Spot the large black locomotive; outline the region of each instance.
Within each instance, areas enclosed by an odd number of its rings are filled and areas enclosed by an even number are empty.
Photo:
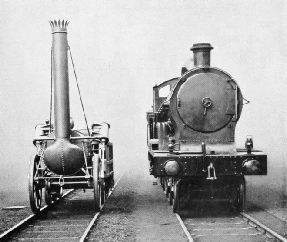
[[[29,184],[29,189],[30,205],[33,212],[37,213],[40,209],[42,201],[42,194],[45,193],[45,200],[46,204],[50,204],[55,199],[61,195],[63,188],[94,188],[95,210],[99,211],[110,189],[112,189],[114,181],[113,166],[113,145],[109,141],[109,124],[105,123],[93,123],[88,125],[87,121],[82,125],[73,121],[70,117],[69,88],[68,67],[68,54],[69,48],[67,40],[67,29],[68,21],[50,21],[52,29],[53,40],[52,51],[52,72],[54,87],[54,123],[47,119],[46,123],[37,125],[35,131],[35,137],[33,142],[37,149],[35,154],[30,161],[30,169],[28,178]]]
[[[244,175],[267,175],[267,156],[260,151],[254,150],[252,137],[248,135],[245,145],[245,149],[237,149],[235,145],[235,128],[242,111],[244,99],[237,83],[227,72],[210,66],[210,52],[213,47],[206,43],[194,44],[191,49],[194,55],[194,65],[192,69],[183,68],[181,77],[172,79],[153,87],[153,111],[147,113],[148,129],[148,158],[150,162],[150,174],[159,178],[169,200],[174,212],[178,212],[180,208],[180,201],[184,194],[189,194],[190,203],[194,200],[200,201],[208,199],[219,200],[223,199],[229,202],[236,211],[244,210],[246,185]]]

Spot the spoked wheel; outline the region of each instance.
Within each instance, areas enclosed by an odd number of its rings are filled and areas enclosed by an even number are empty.
[[[236,198],[234,205],[235,211],[237,212],[241,212],[243,211],[245,207],[246,195],[246,185],[245,178],[243,177],[238,181],[237,185],[237,189]]]
[[[53,199],[52,197],[51,188],[51,184],[50,179],[46,179],[45,182],[45,201],[47,205],[50,205],[51,204]]]
[[[173,186],[173,202],[172,206],[174,214],[175,213],[179,213],[180,211],[180,192],[179,194],[180,186],[180,180],[179,180],[175,182]]]
[[[42,186],[41,182],[37,179],[35,178],[40,175],[39,172],[39,166],[40,158],[37,154],[36,156],[35,154],[34,159],[33,158],[30,162],[29,175],[28,177],[29,181],[28,180],[29,186],[29,192],[30,206],[33,213],[37,214],[40,210],[42,202]]]
[[[99,156],[98,154],[94,154],[92,161],[93,161],[93,178],[94,194],[95,210],[96,212],[100,211],[102,202],[102,192],[101,185],[99,181]]]
[[[111,175],[111,176],[107,178],[106,189],[106,200],[109,195],[110,191],[112,191],[114,184],[113,175]]]
[[[104,178],[100,184],[101,198],[101,205],[103,205],[108,195],[108,182],[106,178]]]
[[[101,205],[103,205],[107,197],[108,193],[105,186],[101,185]]]

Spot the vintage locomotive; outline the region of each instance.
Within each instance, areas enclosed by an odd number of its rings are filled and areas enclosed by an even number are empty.
[[[224,200],[231,204],[231,208],[237,211],[243,211],[245,202],[246,184],[244,175],[267,175],[267,156],[260,151],[253,149],[253,137],[248,135],[245,145],[245,149],[237,149],[235,145],[235,127],[240,117],[245,100],[237,83],[227,72],[210,66],[210,52],[213,47],[207,43],[199,43],[192,46],[194,67],[190,68],[183,68],[181,77],[171,79],[153,87],[153,112],[147,112],[148,130],[148,158],[150,162],[150,172],[154,177],[158,177],[169,200],[174,212],[179,212],[182,198],[187,194],[189,202],[212,200],[217,201]]]
[[[109,139],[109,124],[105,123],[93,123],[89,125],[87,121],[82,125],[73,121],[70,117],[69,84],[68,69],[68,51],[70,51],[67,40],[67,21],[49,21],[52,28],[52,43],[51,60],[52,80],[54,84],[54,123],[51,122],[51,113],[50,119],[43,124],[37,125],[35,129],[35,137],[33,142],[36,147],[36,152],[30,161],[30,166],[28,179],[29,185],[29,193],[31,210],[35,213],[39,212],[42,202],[42,194],[44,193],[46,204],[51,204],[58,197],[62,194],[63,188],[80,188],[84,189],[89,188],[94,188],[95,211],[99,211],[114,183],[113,164],[113,146]]]

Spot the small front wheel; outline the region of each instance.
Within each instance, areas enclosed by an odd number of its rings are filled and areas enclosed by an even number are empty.
[[[50,180],[45,180],[45,201],[47,205],[49,205],[53,202],[52,201],[51,187],[50,182],[51,184]]]

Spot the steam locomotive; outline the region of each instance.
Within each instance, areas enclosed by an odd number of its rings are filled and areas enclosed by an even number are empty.
[[[147,133],[148,157],[150,164],[150,172],[154,177],[158,177],[174,212],[179,212],[181,207],[181,201],[184,197],[189,203],[207,201],[227,201],[235,211],[243,211],[246,197],[246,188],[245,175],[267,175],[267,156],[259,150],[253,149],[253,137],[248,135],[246,140],[244,149],[237,149],[235,143],[235,128],[241,114],[245,100],[237,83],[228,73],[218,68],[210,67],[210,52],[213,47],[208,43],[197,43],[192,46],[194,67],[190,68],[183,67],[181,77],[171,79],[153,87],[153,111],[147,113]]]
[[[28,174],[30,206],[33,213],[38,213],[41,207],[42,201],[42,195],[44,194],[46,204],[50,204],[56,199],[62,195],[64,188],[83,189],[90,188],[94,189],[95,210],[99,211],[114,183],[113,160],[113,145],[109,140],[109,131],[110,125],[106,123],[93,123],[89,125],[87,121],[83,124],[74,122],[70,117],[69,88],[68,65],[68,51],[70,51],[67,40],[67,31],[68,21],[49,21],[52,28],[52,45],[51,60],[54,89],[54,123],[51,122],[51,118],[44,123],[36,126],[35,131],[35,136],[33,142],[36,148],[36,152],[30,161],[29,176]]]

